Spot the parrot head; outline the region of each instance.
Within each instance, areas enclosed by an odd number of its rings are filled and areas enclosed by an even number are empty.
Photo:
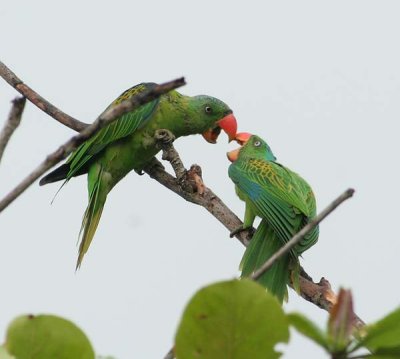
[[[219,135],[222,129],[228,136],[230,142],[235,139],[237,131],[237,121],[230,108],[223,102],[211,96],[200,95],[192,97],[191,102],[191,111],[193,114],[191,117],[191,122],[190,126],[193,127],[202,134],[206,141],[210,143],[216,143]]]
[[[247,133],[237,133],[235,139],[242,147],[229,152],[227,154],[228,159],[232,162],[236,161],[239,158],[252,158],[261,159],[269,161],[276,161],[276,158],[268,144],[264,140],[257,136]]]

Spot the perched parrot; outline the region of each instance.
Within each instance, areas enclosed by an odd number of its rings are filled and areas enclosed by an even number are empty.
[[[79,252],[76,268],[80,267],[83,258],[89,247],[97,228],[108,193],[120,180],[132,170],[141,173],[145,166],[151,162],[159,151],[153,138],[155,131],[159,129],[166,129],[172,132],[176,138],[201,133],[208,142],[215,143],[222,128],[228,135],[230,140],[234,139],[237,131],[237,123],[231,109],[223,102],[215,98],[203,95],[191,97],[183,95],[176,91],[170,92],[134,110],[123,115],[118,119],[102,129],[96,134],[78,147],[70,156],[65,163],[41,179],[40,185],[62,180],[66,183],[73,177],[88,173],[88,192],[89,202],[83,217],[82,225],[79,237],[80,241]],[[133,96],[154,87],[156,83],[142,83],[127,90],[118,97],[108,108],[112,107]]]
[[[245,213],[243,226],[232,233],[236,233],[252,227],[256,216],[260,217],[261,221],[252,238],[245,252],[241,262],[242,277],[249,276],[266,261],[316,215],[316,204],[313,191],[306,181],[297,174],[277,162],[275,157],[267,143],[257,136],[246,133],[238,133],[236,137],[237,142],[244,146],[228,153],[228,158],[232,163],[229,168],[229,176],[235,184],[235,189],[239,198],[245,202]],[[299,276],[300,266],[298,258],[302,253],[316,243],[320,230],[316,227],[310,232],[286,255],[281,258],[266,272],[257,280],[282,302],[287,296],[287,286],[291,279],[295,289],[299,291]]]

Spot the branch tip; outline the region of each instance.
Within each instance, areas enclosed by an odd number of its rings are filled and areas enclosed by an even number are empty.
[[[17,97],[11,101],[12,104],[10,112],[5,124],[0,134],[0,162],[11,137],[20,124],[23,112],[25,107],[26,99],[25,97]]]

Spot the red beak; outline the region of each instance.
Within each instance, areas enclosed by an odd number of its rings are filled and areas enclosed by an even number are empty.
[[[212,129],[210,129],[206,131],[202,134],[206,141],[210,143],[216,143],[221,130],[222,129],[226,133],[227,133],[229,140],[229,142],[235,139],[237,131],[237,123],[236,119],[233,114],[229,114],[220,120],[216,122],[216,127]]]
[[[229,142],[235,139],[237,132],[237,122],[235,117],[233,114],[229,114],[217,122],[217,123],[221,129],[223,129],[228,136],[229,138]]]

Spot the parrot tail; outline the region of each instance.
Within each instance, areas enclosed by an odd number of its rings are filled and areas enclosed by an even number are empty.
[[[66,163],[56,168],[56,169],[45,176],[39,181],[39,185],[42,186],[46,184],[56,182],[62,180],[68,180],[72,177],[74,177],[82,175],[87,173],[88,171],[88,167],[84,166],[76,171],[75,170],[72,176],[70,174],[70,163]]]
[[[244,254],[240,264],[240,269],[242,270],[241,277],[248,277],[273,255],[278,250],[282,247],[282,244],[272,229],[265,220],[262,220],[252,238]],[[285,300],[287,300],[287,286],[290,280],[289,271],[291,260],[291,255],[287,254],[279,259],[275,264],[258,279],[257,282],[266,288],[272,294],[276,296],[281,303]]]
[[[76,270],[80,268],[82,260],[90,245],[98,225],[106,200],[109,186],[108,186],[110,175],[101,168],[100,165],[95,165],[90,168],[88,175],[89,202],[84,214],[80,231],[79,236],[80,243],[79,248],[79,253],[76,266]]]
[[[69,163],[65,163],[57,168],[56,169],[45,176],[39,181],[39,185],[42,186],[46,184],[56,182],[61,180],[65,180],[70,169],[70,167]]]

